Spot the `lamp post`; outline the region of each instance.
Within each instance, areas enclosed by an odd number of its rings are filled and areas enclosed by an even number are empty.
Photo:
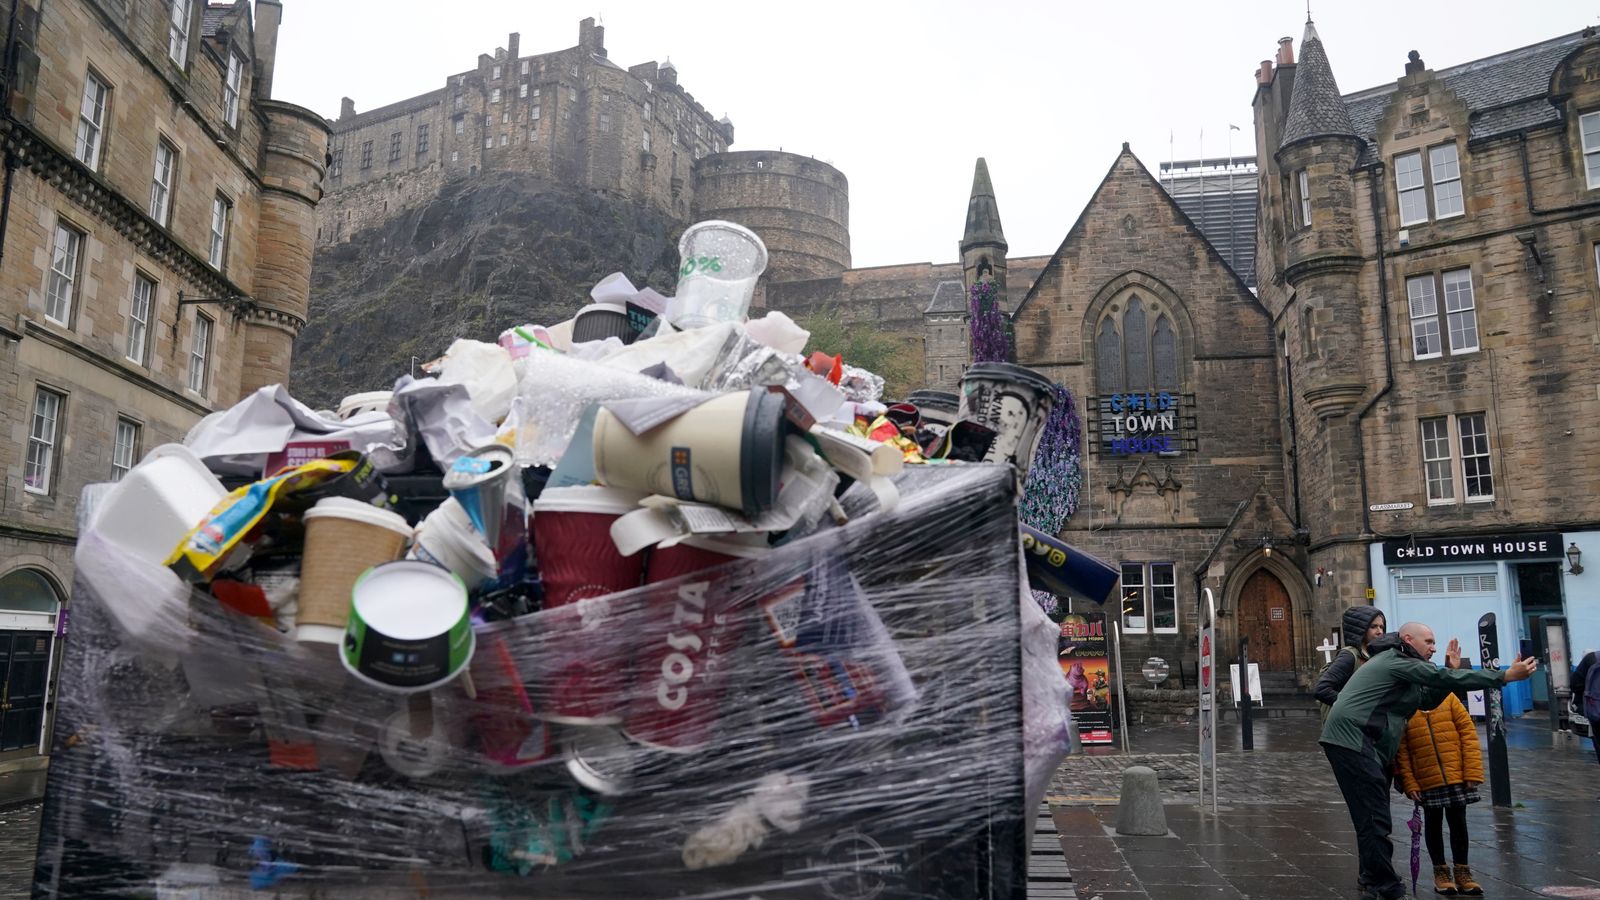
[[[1568,573],[1574,575],[1578,575],[1582,574],[1584,570],[1581,564],[1582,550],[1573,542],[1569,542],[1569,548],[1566,550],[1565,555],[1569,563]]]

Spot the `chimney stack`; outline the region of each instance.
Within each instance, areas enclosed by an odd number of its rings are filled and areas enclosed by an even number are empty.
[[[260,99],[270,99],[274,72],[277,37],[282,16],[282,6],[280,0],[256,0],[254,11],[253,79],[255,96]]]
[[[1273,61],[1269,59],[1261,61],[1260,66],[1256,74],[1257,80],[1259,85],[1270,85],[1274,79]]]
[[[607,52],[604,46],[604,26],[597,25],[594,18],[590,17],[580,21],[580,46],[585,49],[600,56],[605,57]]]
[[[1294,65],[1293,37],[1283,37],[1278,40],[1279,48],[1276,61],[1278,66],[1290,65]]]
[[[348,118],[354,117],[356,113],[355,105],[352,99],[348,97],[342,97],[339,121],[342,121]]]
[[[520,33],[513,32],[509,34],[507,48],[509,57],[514,61],[519,58],[520,40]]]

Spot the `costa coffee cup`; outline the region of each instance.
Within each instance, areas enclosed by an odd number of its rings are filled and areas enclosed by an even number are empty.
[[[547,609],[632,588],[640,585],[645,561],[643,552],[624,557],[617,549],[610,534],[612,522],[636,508],[642,494],[598,486],[547,488],[534,504],[533,531]]]
[[[983,459],[987,462],[1011,462],[1025,475],[1029,467],[1037,436],[1053,405],[1054,386],[1047,378],[1029,369],[1009,363],[978,363],[968,368],[961,379],[961,397],[958,420],[975,422],[995,432],[995,437]]]
[[[627,701],[635,643],[633,622],[625,618],[614,597],[596,596],[544,611],[532,617],[536,631],[535,651],[528,655],[527,667],[530,675],[527,685],[533,715],[544,720],[570,725],[614,725],[621,722]]]
[[[400,558],[413,531],[400,515],[358,500],[332,496],[315,504],[304,516],[306,535],[302,566],[295,637],[297,641],[339,644],[349,617],[353,588],[362,574],[373,567]]]
[[[470,670],[478,695],[472,707],[471,723],[477,735],[482,753],[495,767],[506,771],[520,769],[549,758],[552,750],[549,726],[533,715],[532,701],[508,638],[516,639],[517,631],[490,630],[479,637],[479,647],[472,660]]]
[[[417,560],[401,560],[375,566],[362,575],[353,589],[341,656],[345,669],[364,682],[389,692],[414,693],[440,687],[464,672],[474,653],[475,639],[468,615],[467,590],[459,578],[444,568]]]
[[[727,576],[713,577],[705,570],[742,559],[760,558],[769,552],[764,540],[758,543],[724,539],[690,538],[676,545],[652,551],[647,578],[650,583],[680,580],[674,588],[661,588],[643,611],[637,632],[642,645],[635,655],[636,669],[622,731],[636,743],[666,752],[687,753],[707,746],[720,718],[727,658],[736,650],[748,622],[743,610],[735,607]]]
[[[594,464],[597,480],[606,485],[739,509],[751,517],[765,512],[775,505],[784,453],[784,396],[758,387],[744,393],[732,393],[715,397],[637,436],[603,407],[597,415],[593,433]]]

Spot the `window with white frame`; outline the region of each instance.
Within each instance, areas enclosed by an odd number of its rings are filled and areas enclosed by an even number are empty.
[[[51,264],[45,298],[45,318],[64,326],[70,326],[79,270],[81,253],[85,235],[59,220],[55,230]]]
[[[648,129],[645,129],[642,133],[642,148],[645,152],[649,152],[651,149],[651,135]]]
[[[150,203],[150,216],[163,226],[168,226],[172,196],[172,187],[178,159],[178,151],[164,139],[158,139],[155,155],[152,180]]]
[[[502,124],[508,124],[511,118],[511,114],[509,110],[502,111]]]
[[[483,145],[485,149],[491,149],[494,145],[493,136],[486,133]]]
[[[1439,357],[1447,354],[1454,355],[1477,351],[1480,347],[1471,272],[1468,267],[1446,271],[1437,276],[1431,274],[1411,277],[1406,281],[1413,340],[1413,358],[1419,360]],[[1438,300],[1440,292],[1445,297],[1442,312]]]
[[[460,116],[454,117],[454,134],[461,135],[464,133],[464,117]]]
[[[100,162],[106,116],[110,95],[110,88],[91,71],[86,74],[80,106],[80,115],[75,139],[74,156],[91,169],[97,169]]]
[[[577,91],[575,87],[569,87],[569,102],[575,102],[577,99]]]
[[[652,118],[653,110],[653,105],[651,101],[646,100],[643,105],[643,116],[646,121],[648,121]]]
[[[1299,216],[1299,226],[1304,227],[1309,227],[1311,223],[1311,203],[1309,193],[1309,171],[1301,169],[1297,174],[1297,201]]]
[[[1580,127],[1582,150],[1584,157],[1587,186],[1591,190],[1600,187],[1600,111],[1580,115]]]
[[[1428,214],[1425,179],[1422,166],[1420,151],[1400,155],[1395,158],[1396,183],[1400,205],[1401,225],[1407,225],[1428,222]]]
[[[522,60],[520,64],[520,74],[524,75],[528,75],[530,70],[530,60]]]
[[[501,88],[494,88],[491,91],[490,103],[497,104],[501,102]]]
[[[51,492],[58,439],[58,432],[65,395],[39,386],[36,390],[30,426],[27,451],[24,468],[24,490],[33,493],[47,494]]]
[[[600,132],[609,132],[611,129],[611,119],[609,113],[600,113],[598,119],[598,124]]]
[[[538,142],[538,129],[536,125],[528,129],[528,141],[533,142]]]
[[[186,65],[189,40],[189,26],[191,14],[190,0],[170,0],[169,13],[169,58],[180,66]]]
[[[420,124],[417,126],[416,149],[416,153],[419,157],[427,154],[429,150],[429,145],[430,129],[428,124]]]
[[[344,150],[341,148],[334,151],[332,155],[332,160],[329,171],[330,178],[339,178],[342,174],[343,156]]]
[[[224,195],[219,194],[214,197],[211,218],[211,228],[208,259],[211,265],[220,270],[224,267],[227,236],[231,211],[231,204]]]
[[[509,134],[503,132],[500,136],[500,140],[499,142],[501,147],[507,146],[509,142]]]
[[[126,347],[126,355],[129,360],[140,365],[145,365],[148,358],[149,328],[152,312],[155,306],[156,283],[141,272],[135,272],[130,300],[129,320]]]
[[[119,481],[133,467],[138,455],[141,428],[139,424],[124,418],[118,417],[113,445],[112,472],[112,481]]]
[[[229,52],[228,67],[224,87],[224,110],[226,124],[230,127],[237,128],[239,107],[241,95],[243,60],[237,53]]]
[[[1433,186],[1434,212],[1437,219],[1450,218],[1464,214],[1464,207],[1458,151],[1456,145],[1452,143],[1434,147],[1429,149],[1430,170]]]
[[[1462,497],[1468,503],[1493,501],[1494,495],[1491,455],[1485,413],[1468,413],[1451,416],[1439,416],[1422,419],[1420,423],[1427,501],[1430,506],[1451,505],[1458,501],[1456,486],[1459,482],[1464,488]]]
[[[188,377],[188,389],[197,394],[205,395],[209,379],[208,364],[211,351],[213,324],[211,319],[202,314],[196,314],[191,336],[190,361]]]
[[[524,99],[528,97],[529,85],[525,83],[521,83],[519,86],[519,98]]]
[[[502,76],[502,67],[498,65],[492,66],[491,80],[499,80]]]
[[[1176,571],[1175,564],[1168,562],[1126,563],[1122,563],[1123,631],[1130,633],[1175,633],[1178,629]]]
[[[539,120],[541,117],[541,109],[540,105],[536,104],[531,107],[529,116],[531,120]]]

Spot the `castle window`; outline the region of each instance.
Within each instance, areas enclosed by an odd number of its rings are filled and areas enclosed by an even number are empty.
[[[1470,269],[1462,268],[1444,272],[1438,276],[1430,274],[1407,278],[1406,284],[1413,339],[1413,359],[1418,360],[1437,358],[1445,355],[1445,336],[1448,335],[1448,351],[1451,356],[1477,351],[1479,343],[1474,294]],[[1445,296],[1444,309],[1441,314],[1438,301],[1440,292]]]
[[[519,98],[523,99],[527,98],[529,90],[529,86],[525,83],[519,84]]]
[[[501,88],[494,88],[491,92],[490,102],[493,104],[497,104],[501,102]]]
[[[571,77],[578,77],[578,66],[575,64],[571,65],[569,70]]]
[[[340,178],[342,174],[343,148],[336,150],[333,154],[333,159],[329,171],[330,178]]]
[[[465,103],[465,99],[464,95],[458,94],[454,98],[454,108],[458,110],[462,109]]]
[[[392,162],[399,160],[402,152],[403,136],[403,132],[395,132],[391,134],[388,160]]]
[[[502,116],[501,120],[502,124],[509,124],[511,117],[510,110],[502,111]]]
[[[486,134],[483,145],[485,149],[491,149],[494,145],[493,136]]]
[[[538,130],[536,126],[529,129],[528,134],[528,140],[531,142],[537,142],[538,138]]]
[[[536,104],[530,108],[529,119],[537,122],[541,117],[541,106]]]
[[[524,75],[528,75],[530,70],[530,60],[522,60],[520,64],[520,74]]]
[[[651,119],[653,114],[653,105],[651,101],[646,100],[643,105],[643,116],[647,121]]]
[[[1308,228],[1311,224],[1311,204],[1309,182],[1309,174],[1307,170],[1302,169],[1297,174],[1296,184],[1297,188],[1297,204],[1299,212],[1299,226]]]
[[[242,85],[242,60],[237,53],[229,52],[228,65],[224,87],[224,104],[225,122],[230,127],[237,128],[239,107]]]
[[[88,72],[85,79],[73,155],[91,169],[98,169],[102,147],[102,139],[111,89],[92,72]]]
[[[1178,389],[1182,383],[1178,336],[1173,319],[1157,306],[1148,306],[1139,294],[1129,294],[1124,304],[1113,304],[1100,320],[1094,332],[1096,390],[1100,395]]]
[[[372,148],[372,140],[362,142],[361,153],[361,161],[360,168],[364,170],[371,168]]]
[[[1452,505],[1457,502],[1456,483],[1464,484],[1466,503],[1493,501],[1494,491],[1486,414],[1479,413],[1432,417],[1420,420],[1422,453],[1427,501],[1429,506]]]
[[[454,119],[454,133],[461,136],[464,132],[464,116],[456,116]]]
[[[499,65],[492,66],[491,80],[499,80],[502,76],[502,67]]]
[[[599,113],[599,130],[602,132],[609,132],[611,129],[611,119],[608,113]]]
[[[509,141],[509,135],[506,133],[502,133],[500,136],[500,146],[504,147],[508,145]]]
[[[454,163],[459,162],[459,151],[451,151],[451,162]]]
[[[576,102],[578,94],[576,88],[569,88],[569,102]]]
[[[533,87],[531,91],[531,97],[536,100],[540,98],[541,93],[541,89],[537,87]]]
[[[609,92],[602,92],[600,98],[602,103],[610,103],[610,96]]]
[[[649,152],[651,149],[651,135],[648,129],[647,129],[642,132],[642,148],[645,152]]]
[[[430,129],[428,124],[420,124],[417,129],[417,145],[416,152],[419,157],[426,155],[429,149],[429,133]]]
[[[1430,218],[1428,187],[1431,180],[1433,200],[1432,218],[1443,219],[1463,215],[1464,208],[1458,150],[1454,143],[1448,143],[1428,148],[1428,166],[1424,168],[1422,151],[1416,151],[1395,156],[1396,186],[1400,205],[1401,225],[1406,226],[1428,222]]]

